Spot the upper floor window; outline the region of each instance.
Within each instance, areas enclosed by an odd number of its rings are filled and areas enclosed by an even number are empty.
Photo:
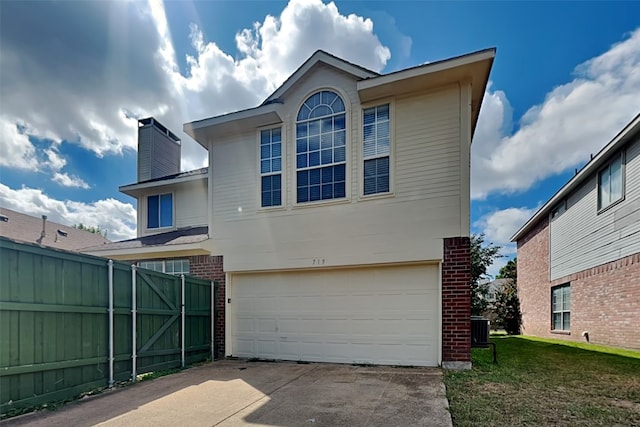
[[[260,131],[260,161],[261,183],[261,207],[281,206],[282,202],[281,191],[282,181],[281,177],[282,165],[282,141],[280,128],[275,128]]]
[[[180,274],[188,275],[190,266],[189,259],[169,259],[165,260],[145,261],[139,262],[139,267],[147,269],[165,273],[175,275],[182,275]]]
[[[172,194],[170,193],[150,196],[147,199],[147,228],[151,229],[154,228],[173,227],[173,207]]]
[[[339,95],[331,91],[321,91],[309,97],[303,104],[298,112],[296,126],[296,154],[297,202],[302,203],[322,200],[337,199],[346,197],[346,123],[345,104]]]
[[[367,195],[390,192],[390,121],[389,104],[375,106],[377,107],[368,108],[363,111],[363,142],[364,176],[363,180],[364,184],[364,194]]]
[[[624,195],[624,178],[623,167],[624,159],[623,152],[620,152],[616,157],[611,160],[609,164],[598,173],[598,210],[601,210],[622,199]]]
[[[558,331],[570,331],[571,305],[571,288],[569,283],[551,288],[552,296],[552,329]]]

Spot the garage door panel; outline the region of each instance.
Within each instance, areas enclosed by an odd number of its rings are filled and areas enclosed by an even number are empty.
[[[436,365],[438,361],[438,271],[436,266],[395,267],[343,270],[232,275],[230,290],[233,302],[231,325],[232,355],[240,357],[254,357],[292,360],[409,365]]]

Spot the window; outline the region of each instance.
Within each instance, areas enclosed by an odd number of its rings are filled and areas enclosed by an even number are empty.
[[[346,197],[346,124],[345,105],[340,96],[331,91],[321,91],[309,97],[304,103],[299,111],[296,124],[296,154],[297,202],[302,203],[322,200],[337,199]]]
[[[363,144],[364,174],[364,194],[367,195],[389,192],[390,188],[389,172],[390,168],[390,124],[389,103],[371,108],[363,110]]]
[[[570,284],[564,284],[553,288],[552,289],[552,330],[561,331],[570,331],[571,305],[571,291]]]
[[[621,152],[603,169],[598,173],[598,210],[601,210],[622,199],[624,194],[623,175],[623,153]]]
[[[189,275],[189,259],[169,259],[167,260],[149,261],[145,261],[139,262],[139,267],[147,269],[165,273],[175,275]]]
[[[281,128],[275,128],[260,131],[260,160],[261,182],[261,207],[279,206],[282,204],[281,189],[282,153]]]
[[[166,194],[150,196],[147,199],[147,208],[148,212],[147,221],[147,228],[151,229],[156,228],[169,227],[173,226],[173,209],[172,196],[171,192]]]

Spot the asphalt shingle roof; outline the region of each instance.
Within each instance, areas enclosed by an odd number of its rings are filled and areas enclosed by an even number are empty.
[[[111,242],[101,235],[78,229],[51,221],[47,219],[45,222],[45,234],[42,238],[43,222],[42,217],[36,217],[19,212],[4,208],[0,208],[0,236],[21,242],[40,244],[44,246],[65,250],[77,252],[82,252],[81,249],[91,246],[100,246]]]

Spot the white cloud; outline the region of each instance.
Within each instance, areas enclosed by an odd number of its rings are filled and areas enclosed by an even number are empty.
[[[53,181],[63,186],[68,187],[87,189],[91,188],[90,185],[80,178],[74,175],[70,175],[66,173],[55,172],[53,176]]]
[[[525,190],[535,183],[548,177],[568,170],[588,160],[590,153],[596,153],[622,129],[640,110],[640,29],[636,29],[626,40],[615,45],[608,51],[576,67],[574,80],[555,88],[546,95],[544,102],[529,109],[520,120],[518,130],[511,135],[511,108],[503,92],[489,89],[485,97],[472,149],[472,199],[482,199],[492,192],[510,193]]]
[[[89,203],[76,202],[67,200],[63,201],[50,198],[42,190],[25,187],[16,190],[0,183],[0,204],[4,207],[34,216],[47,215],[52,221],[70,225],[82,223],[86,225],[98,227],[108,233],[107,237],[111,240],[120,240],[136,237],[136,213],[134,208],[131,204],[125,203],[110,198]]]
[[[58,149],[53,145],[49,148],[44,150],[45,153],[48,159],[48,166],[55,171],[60,171],[67,163],[66,159],[62,157],[59,153]]]
[[[515,246],[510,243],[510,239],[517,230],[536,212],[538,208],[517,208],[513,207],[494,211],[483,216],[474,223],[474,227],[481,230],[485,235],[487,241],[490,241],[498,245],[503,246],[505,255],[510,255],[515,254]]]
[[[485,243],[491,243],[501,247],[500,253],[503,257],[496,259],[492,265],[488,270],[488,274],[493,277],[497,275],[499,271],[508,261],[516,256],[517,252],[516,244],[510,242],[511,237],[538,209],[538,207],[532,209],[526,208],[513,208],[493,211],[483,216],[473,224],[474,228],[485,234]]]
[[[0,157],[0,166],[11,167],[21,169],[37,169],[38,163],[35,154],[35,148],[29,140],[28,136],[20,131],[18,123],[14,120],[10,120],[0,117],[0,150],[3,154]]]

